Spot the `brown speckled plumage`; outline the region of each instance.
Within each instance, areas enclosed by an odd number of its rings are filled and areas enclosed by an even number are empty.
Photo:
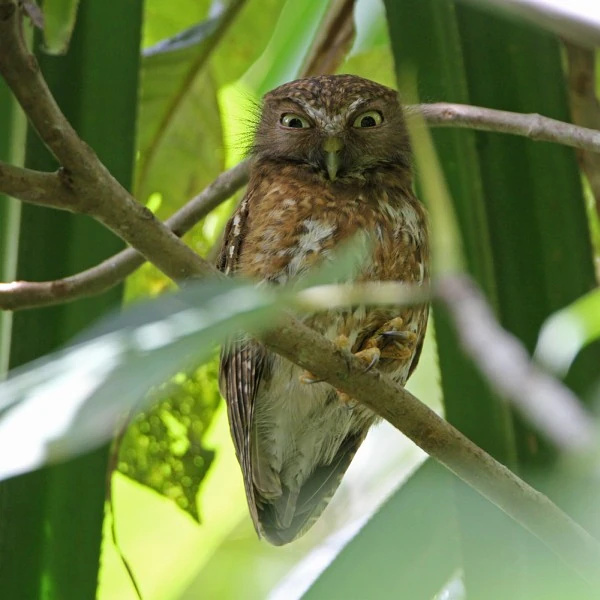
[[[429,252],[425,212],[413,194],[410,149],[402,112],[395,91],[357,76],[318,76],[289,83],[267,93],[256,136],[253,167],[247,193],[229,222],[218,263],[220,270],[274,283],[285,283],[303,275],[311,266],[330,257],[332,249],[358,233],[372,241],[372,258],[363,266],[356,279],[397,280],[424,284],[428,279]],[[226,399],[234,445],[242,469],[250,512],[258,533],[276,545],[287,543],[306,531],[325,508],[376,416],[366,408],[345,403],[327,383],[301,383],[302,370],[249,339],[240,339],[223,350],[221,366],[221,390]],[[331,339],[343,335],[353,353],[376,346],[381,355],[377,367],[404,384],[418,360],[427,322],[427,307],[372,308],[362,306],[347,310],[332,311],[306,316],[305,322]]]

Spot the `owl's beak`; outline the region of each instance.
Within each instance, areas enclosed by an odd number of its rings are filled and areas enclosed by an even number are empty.
[[[331,181],[335,180],[338,171],[341,165],[341,156],[340,152],[344,145],[343,141],[338,137],[328,137],[324,142],[322,147],[326,155],[325,161],[328,174]]]

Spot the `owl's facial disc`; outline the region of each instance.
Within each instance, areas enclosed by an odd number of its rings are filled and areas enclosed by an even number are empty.
[[[334,181],[336,179],[337,173],[342,163],[341,151],[345,145],[340,137],[331,136],[326,138],[322,146],[322,147],[325,152],[325,162],[330,181]]]

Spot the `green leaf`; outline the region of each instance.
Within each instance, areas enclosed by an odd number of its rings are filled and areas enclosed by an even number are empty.
[[[64,54],[68,48],[74,28],[78,10],[79,0],[44,0],[43,4],[44,24],[44,48],[47,53],[54,55]]]
[[[0,136],[0,160],[22,166],[24,158],[24,143],[26,128],[26,121],[22,112],[17,109],[17,103],[11,95],[4,81],[0,79],[0,129],[7,134]],[[18,249],[19,225],[21,210],[21,204],[16,200],[0,194],[0,281],[7,282],[16,280]],[[8,369],[10,349],[10,342],[12,323],[12,311],[0,311],[0,379]]]
[[[120,418],[137,408],[150,388],[162,383],[181,369],[203,362],[213,353],[215,345],[237,330],[267,322],[273,323],[274,292],[270,289],[238,284],[228,281],[204,281],[181,292],[144,305],[138,305],[87,332],[86,339],[12,373],[5,382],[0,383],[0,480],[80,454],[110,439]]]
[[[106,445],[68,463],[0,482],[3,527],[0,532],[0,597],[33,600],[40,598],[75,600],[95,597],[102,532],[108,452]],[[89,144],[120,183],[130,189],[135,152],[134,142],[137,105],[142,1],[110,2],[103,0],[87,0],[82,3],[68,52],[63,56],[50,56],[43,51],[43,34],[37,31],[30,47],[35,51],[42,72],[58,104],[80,136]],[[12,230],[11,236],[19,236],[16,278],[31,281],[46,281],[68,276],[94,265],[123,248],[122,241],[100,224],[87,217],[31,205],[22,205],[21,224]],[[122,288],[117,286],[106,293],[64,305],[17,312],[13,316],[10,363],[13,368],[54,350],[109,310],[120,305]],[[11,140],[26,157],[26,167],[43,171],[56,171],[57,163],[31,129],[26,141]],[[0,126],[2,138],[7,131]]]
[[[171,37],[188,28],[192,27],[214,15],[209,14],[213,0],[177,0],[177,2],[166,2],[162,0],[146,0],[144,6],[143,48],[147,48],[161,41]]]
[[[247,70],[261,55],[275,30],[278,19],[286,3],[281,0],[246,0],[244,6],[235,20],[228,29],[219,45],[211,55],[211,73],[218,83],[219,87],[232,83],[242,76]],[[294,0],[298,5],[307,0]]]
[[[560,375],[565,375],[577,355],[583,347],[600,338],[600,289],[596,289],[578,299],[570,305],[550,316],[542,326],[535,352],[536,359],[542,364]]]
[[[171,206],[174,198],[180,203],[198,191],[222,169],[223,159],[220,121],[215,88],[209,75],[204,68],[214,45],[242,4],[240,0],[236,0],[220,14],[145,50],[142,65],[142,80],[138,142],[139,158],[136,175],[136,194],[144,203],[152,193],[170,194]]]
[[[119,470],[129,478],[152,489],[173,501],[181,509],[187,512],[195,521],[200,522],[196,499],[199,489],[213,461],[215,452],[207,447],[205,437],[220,402],[220,396],[217,384],[218,378],[218,356],[214,359],[189,373],[178,373],[153,394],[161,399],[137,417],[129,424],[120,447],[119,458]]]
[[[245,74],[242,80],[244,84],[256,93],[259,97],[275,87],[298,77],[309,47],[317,32],[319,26],[332,1],[328,0],[317,3],[311,0],[287,0],[280,15],[271,38],[263,53]]]
[[[433,461],[428,460],[400,487],[326,569],[302,598],[306,600],[357,598],[391,598],[400,597],[412,600],[429,600],[442,589],[460,564],[457,530],[452,508],[451,473]]]

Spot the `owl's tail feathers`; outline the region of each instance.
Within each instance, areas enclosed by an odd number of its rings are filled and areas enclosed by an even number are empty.
[[[318,466],[304,484],[299,491],[291,491],[283,484],[282,489],[282,494],[279,498],[271,500],[257,499],[258,515],[258,528],[260,532],[271,544],[279,546],[293,541],[305,533],[314,524],[328,504],[339,485],[343,476],[365,436],[366,430],[347,437],[330,464]]]
[[[278,529],[283,530],[290,528],[295,515],[299,491],[292,491],[284,487],[282,495],[272,504],[275,520],[275,524]]]

